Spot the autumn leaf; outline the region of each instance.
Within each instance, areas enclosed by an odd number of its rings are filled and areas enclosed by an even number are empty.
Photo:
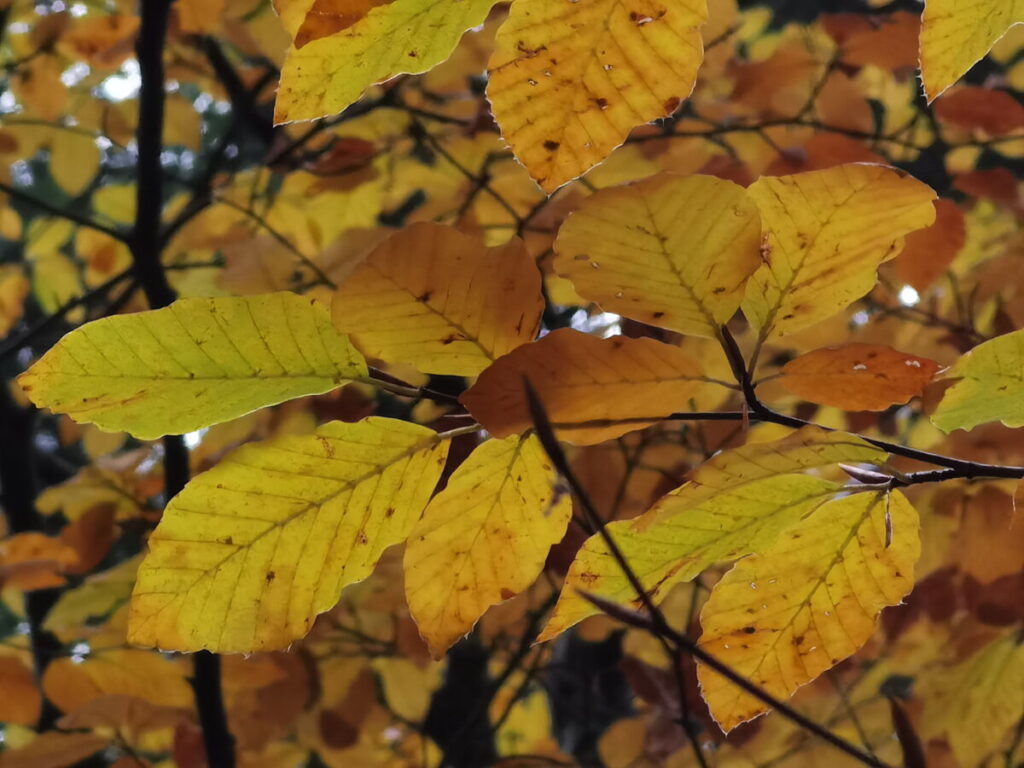
[[[1016,629],[1003,632],[977,650],[967,658],[952,666],[939,668],[922,682],[924,732],[929,736],[946,735],[960,765],[982,765],[987,757],[998,749],[1008,731],[1024,717],[1024,648]]]
[[[930,225],[934,219],[934,191],[909,175],[888,167],[868,164],[852,164],[794,175],[761,178],[746,190],[760,208],[764,233],[761,257],[763,262],[747,283],[743,312],[765,338],[783,336],[824,320],[871,290],[875,283],[877,265],[899,254],[905,234]]]
[[[603,161],[626,138],[633,127],[673,113],[690,94],[703,53],[699,29],[708,17],[705,0],[590,0],[566,4],[539,0],[517,0],[499,31],[495,51],[488,64],[488,97],[504,138],[539,185],[549,193]]]
[[[966,3],[961,0],[926,0],[922,21],[920,44],[920,66],[924,88],[929,102],[933,101],[970,69],[1013,25],[1024,22],[1024,2],[1020,0],[972,0]]]
[[[783,366],[781,373],[781,383],[791,392],[808,401],[852,411],[881,411],[892,405],[904,403],[913,397],[921,394],[939,367],[936,361],[900,352],[883,345],[853,343],[842,346],[819,349],[805,354]]]
[[[898,604],[913,586],[913,569],[920,552],[917,512],[899,491],[888,493],[856,493],[825,504],[800,523],[789,529],[766,551],[741,560],[716,584],[701,611],[701,647],[772,695],[784,699],[862,647],[874,632],[877,616],[884,607]],[[716,721],[725,732],[767,711],[766,705],[702,664],[698,664],[698,676],[704,697]]]
[[[719,454],[695,469],[688,482],[668,493],[643,514],[632,520],[611,522],[606,528],[654,601],[659,603],[677,583],[691,580],[712,564],[766,550],[781,532],[829,499],[841,486],[835,482],[801,472],[843,463],[883,463],[886,454],[853,435],[806,427],[778,441],[753,443]],[[602,537],[597,534],[588,538],[572,563],[554,613],[538,639],[549,640],[598,610],[578,590],[635,607],[636,592]]]
[[[27,745],[16,749],[8,749],[0,754],[0,768],[63,768],[77,763],[89,757],[107,746],[108,739],[92,733],[62,733],[55,730],[40,734]]]
[[[5,693],[0,699],[0,722],[30,726],[36,725],[41,709],[41,696],[32,669],[14,655],[1,655],[0,660],[0,689]]]
[[[968,352],[944,373],[944,377],[957,380],[955,384],[947,390],[931,418],[933,423],[947,433],[957,429],[971,429],[980,424],[997,421],[1011,427],[1024,426],[1024,331],[1015,331],[984,342]]]
[[[654,325],[690,334],[717,338],[720,326],[731,317],[739,306],[747,279],[759,265],[760,219],[757,208],[741,186],[715,177],[659,175],[631,185],[604,190],[587,199],[561,227],[556,244],[555,270],[570,280],[581,295],[599,302],[602,308]]]
[[[281,648],[307,633],[316,615],[333,607],[343,586],[365,579],[385,549],[405,539],[427,502],[443,466],[448,446],[431,429],[391,419],[371,418],[355,424],[333,422],[320,426],[313,435],[286,436],[241,447],[211,470],[198,476],[167,506],[160,524],[149,540],[149,552],[140,568],[132,600],[129,640],[136,644],[176,650],[210,650],[240,652]]]
[[[460,398],[475,418],[493,435],[501,437],[522,433],[532,425],[523,386],[524,377],[531,381],[561,437],[580,444],[595,444],[643,427],[683,408],[707,383],[695,361],[680,348],[650,339],[618,336],[605,340],[569,329],[559,329],[496,360]],[[572,426],[584,422],[596,422],[590,425]]]
[[[536,337],[543,305],[540,274],[519,238],[489,249],[480,239],[434,223],[415,223],[382,243],[336,292],[332,306],[333,322],[340,332],[350,334],[367,355],[395,362],[409,363],[426,373],[472,376],[482,372],[492,361]]]
[[[415,74],[427,71],[448,57],[465,31],[482,23],[496,0],[467,0],[457,3],[446,0],[395,0],[370,9],[363,18],[338,32],[290,49],[282,69],[273,119],[279,124],[302,120],[310,120],[340,112],[360,98],[369,86],[403,73]]]
[[[364,361],[348,341],[333,330],[327,311],[297,295],[284,292],[260,296],[179,300],[167,308],[101,319],[72,331],[17,380],[36,405],[67,414],[79,422],[94,423],[106,431],[125,431],[143,439],[185,433],[246,414],[252,410],[304,395],[324,393],[367,373]]]
[[[900,279],[920,291],[926,290],[944,273],[966,242],[966,229],[964,212],[952,201],[944,198],[935,201],[936,219],[931,226],[912,232],[906,237],[904,249],[894,263],[895,270]]]
[[[435,658],[439,658],[457,639],[469,631],[487,608],[515,596],[532,584],[540,572],[551,546],[563,537],[572,510],[569,498],[557,490],[558,479],[538,439],[533,435],[486,441],[451,476],[446,487],[429,505],[410,535],[405,555],[405,583],[409,609]]]

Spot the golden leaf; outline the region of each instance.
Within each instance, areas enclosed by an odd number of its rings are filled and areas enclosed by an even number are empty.
[[[370,418],[354,424],[330,421],[311,435],[286,436],[241,447],[209,471],[196,477],[171,501],[150,541],[150,550],[139,569],[129,626],[130,642],[167,649],[242,652],[284,648],[307,633],[316,615],[333,607],[343,587],[366,578],[386,548],[405,539],[430,497],[447,456],[447,445],[431,429],[391,419]]]
[[[901,252],[904,235],[934,222],[933,190],[905,173],[882,165],[851,164],[789,176],[763,177],[746,190],[761,209],[763,231],[762,264],[747,283],[743,312],[765,337],[786,335],[828,318],[870,291],[875,284],[877,266]]]
[[[488,64],[489,78],[487,94],[504,138],[539,185],[549,193],[603,161],[626,138],[633,127],[673,113],[692,90],[703,53],[699,27],[707,20],[706,0],[578,0],[570,3],[545,0],[516,0],[496,37],[496,49]]]
[[[481,372],[494,360],[535,337],[543,308],[540,273],[518,237],[503,245],[488,248],[480,239],[441,225],[423,222],[412,224],[377,247],[362,266],[346,279],[336,293],[332,305],[333,322],[340,332],[350,334],[366,354],[395,363],[409,363],[426,373],[472,376]]]
[[[958,429],[971,429],[977,425],[998,420],[1010,427],[1024,427],[1024,330],[1019,330],[983,342],[965,354],[944,374],[944,378],[957,379],[956,383],[947,390],[931,418],[932,422],[946,433]]]
[[[772,695],[784,699],[862,647],[874,632],[877,616],[884,607],[898,604],[913,586],[913,569],[920,552],[918,514],[901,493],[858,493],[829,502],[785,532],[766,552],[740,560],[715,586],[701,612],[701,647]],[[704,665],[698,663],[698,676],[704,697],[715,719],[725,732],[767,711],[767,706]]]
[[[603,308],[643,322],[689,334],[714,337],[739,306],[747,278],[759,267],[760,217],[756,206],[740,185],[714,177],[661,174],[634,184],[603,190],[585,200],[560,229],[556,243],[555,270],[571,281],[580,295],[598,302]]]
[[[109,317],[89,323],[69,333],[17,380],[35,404],[109,431],[126,431],[142,439],[187,432],[235,418],[255,409],[305,395],[324,393],[368,372],[360,354],[331,327],[327,311],[299,295],[284,292],[244,298],[180,299],[164,309]]]
[[[451,476],[446,487],[429,505],[410,536],[405,555],[405,582],[409,609],[432,653],[437,659],[460,637],[468,633],[487,608],[514,596],[531,585],[542,569],[550,547],[563,537],[571,512],[571,500],[556,491],[557,477],[538,439],[534,435],[485,441]]]

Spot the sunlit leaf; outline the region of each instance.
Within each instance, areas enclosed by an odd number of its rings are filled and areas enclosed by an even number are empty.
[[[1024,22],[1024,2],[1020,0],[974,0],[966,3],[961,0],[926,0],[923,16],[920,47],[921,76],[928,100],[932,101],[967,72],[974,63],[984,56],[1012,25]]]
[[[142,439],[187,432],[243,415],[254,409],[304,395],[324,393],[366,373],[365,362],[348,341],[333,330],[326,310],[290,292],[243,298],[182,299],[163,309],[101,319],[72,331],[18,379],[35,404],[111,431],[126,431]]]
[[[275,109],[275,122],[282,123],[312,119],[340,112],[361,97],[367,87],[400,74],[425,72],[448,57],[465,31],[481,23],[496,0],[394,0],[390,3],[373,8],[357,22],[338,32],[291,49],[282,68]]]
[[[241,447],[211,470],[196,477],[168,506],[149,542],[150,550],[140,569],[132,603],[129,639],[136,644],[179,650],[249,651],[282,648],[307,633],[316,615],[334,606],[343,587],[366,578],[386,548],[404,539],[427,503],[444,463],[448,447],[431,429],[391,419],[371,418],[355,424],[333,422],[320,426],[313,435],[282,437]]]
[[[716,584],[701,612],[701,647],[776,697],[786,699],[797,690],[861,648],[874,632],[877,616],[883,608],[898,604],[913,586],[913,569],[920,552],[918,514],[901,493],[856,493],[825,504],[800,523],[784,532],[768,551],[741,560]],[[697,665],[702,692],[715,719],[725,732],[767,711],[766,705],[702,664]]]
[[[828,318],[871,290],[875,283],[877,265],[899,254],[906,234],[934,222],[933,190],[905,173],[881,165],[853,164],[788,176],[761,178],[746,190],[760,208],[764,233],[761,255],[763,263],[748,281],[742,310],[764,336],[783,336]]]
[[[551,2],[547,0],[516,0],[498,34],[495,51],[488,64],[489,80],[487,94],[502,134],[535,180],[548,192],[585,173],[624,141],[633,127],[673,113],[690,94],[703,54],[699,28],[707,18],[706,0],[580,0],[576,2]]]
[[[602,308],[654,325],[690,334],[715,337],[740,304],[746,280],[759,265],[760,219],[757,207],[738,184],[708,176],[682,177],[662,174],[631,185],[601,191],[584,201],[561,228],[556,243],[555,269],[570,280],[581,295],[599,302]]]
[[[997,421],[1011,427],[1024,426],[1024,331],[1015,331],[983,342],[960,358],[945,374],[945,378],[955,379],[956,383],[946,392],[931,418],[935,425],[948,433],[956,429],[971,429],[980,424]]]
[[[841,487],[837,483],[800,472],[841,463],[882,463],[885,453],[852,435],[807,427],[779,441],[751,444],[719,454],[696,469],[688,482],[663,497],[647,512],[633,520],[610,522],[607,529],[656,603],[665,597],[675,584],[692,579],[716,562],[731,560],[768,548],[783,530],[826,501]],[[591,536],[584,544],[568,572],[556,609],[541,635],[542,640],[550,639],[598,611],[577,589],[635,607],[638,600],[632,585],[600,535]]]
[[[411,533],[405,556],[406,592],[410,610],[433,655],[438,658],[461,636],[468,632],[488,607],[513,597],[535,581],[551,546],[563,537],[572,510],[569,498],[555,490],[558,480],[537,437],[531,435],[484,442],[453,474],[444,490],[428,505],[423,517]]]
[[[429,374],[476,375],[496,359],[536,336],[543,307],[540,273],[519,239],[489,249],[480,239],[437,224],[417,222],[377,247],[363,265],[346,279],[333,298],[332,313],[335,326],[340,332],[350,334],[366,354],[394,362],[408,363]]]

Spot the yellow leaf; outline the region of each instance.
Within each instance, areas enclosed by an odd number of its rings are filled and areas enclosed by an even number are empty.
[[[88,577],[78,586],[63,592],[52,609],[48,612],[43,626],[47,631],[52,632],[67,643],[80,635],[81,629],[89,619],[102,618],[128,599],[136,579],[139,557],[134,557],[115,567]]]
[[[50,154],[49,170],[54,180],[69,196],[77,196],[84,192],[99,170],[102,155],[94,137],[64,130],[54,130],[49,148]]]
[[[561,438],[581,444],[594,444],[648,426],[675,411],[684,409],[706,384],[697,363],[680,348],[648,338],[613,337],[606,340],[569,329],[557,329],[537,341],[518,348],[494,362],[460,398],[473,415],[493,436],[504,437],[524,432],[532,426],[523,388],[523,377],[529,377]]]
[[[73,330],[18,379],[35,404],[69,416],[76,421],[92,423],[107,431],[125,431],[143,439],[188,432],[237,417],[254,410],[300,396],[326,392],[368,372],[359,353],[332,329],[327,311],[299,295],[283,292],[243,298],[182,299],[163,309],[105,318]]]
[[[538,439],[531,435],[484,442],[453,474],[444,490],[431,502],[410,536],[405,555],[405,583],[409,609],[434,658],[439,658],[457,640],[468,632],[489,607],[515,596],[532,584],[542,569],[550,547],[562,539],[571,514],[571,501],[556,491],[558,479]]]
[[[405,539],[430,497],[446,458],[447,446],[431,429],[391,419],[370,418],[358,423],[329,422],[310,435],[285,437],[241,447],[209,471],[196,477],[171,501],[150,541],[132,598],[128,640],[137,644],[186,651],[205,648],[226,653],[284,648],[307,633],[316,615],[333,607],[342,588],[367,577],[385,549]]]
[[[689,334],[714,337],[739,306],[747,278],[759,267],[760,217],[757,208],[741,186],[715,177],[662,174],[634,184],[603,190],[584,201],[559,230],[554,267],[559,274],[571,280],[580,295],[598,302],[602,308],[643,322]]]
[[[923,84],[929,103],[952,85],[992,48],[995,43],[1015,24],[1024,23],[1024,0],[926,0],[922,21],[920,44],[920,62]]]
[[[851,343],[842,346],[818,349],[807,353],[787,363],[782,369],[781,383],[791,392],[809,401],[853,411],[881,411],[892,405],[905,403],[912,397],[920,395],[939,367],[934,360],[900,352],[884,345]]]
[[[877,265],[900,254],[905,234],[930,225],[935,218],[934,191],[911,176],[886,166],[867,164],[852,164],[788,176],[761,178],[746,190],[761,209],[763,231],[762,264],[748,281],[742,310],[764,337],[782,336],[804,328],[832,316],[875,286]]]
[[[5,337],[20,320],[24,311],[24,303],[29,291],[30,284],[19,266],[12,265],[0,266],[0,338]]]
[[[395,0],[391,3],[373,8],[354,24],[336,33],[290,49],[282,70],[275,108],[275,123],[310,120],[340,112],[360,98],[369,86],[403,73],[418,74],[428,70],[448,57],[465,31],[482,23],[496,0]]]
[[[516,0],[496,37],[496,49],[489,62],[488,97],[503,136],[534,179],[549,193],[601,162],[624,141],[633,127],[673,113],[691,92],[703,54],[699,28],[707,19],[706,0],[581,0],[572,3],[547,0]]]
[[[861,648],[874,632],[877,617],[882,608],[898,604],[913,586],[913,569],[920,552],[918,514],[901,493],[856,493],[825,504],[800,523],[786,530],[769,550],[741,560],[716,585],[701,612],[701,647],[775,697],[786,699],[797,690]],[[702,664],[697,665],[702,692],[713,716],[725,732],[767,711],[766,706]]]
[[[933,423],[947,433],[957,429],[971,429],[977,425],[998,420],[1010,427],[1024,427],[1024,329],[985,341],[962,356],[945,374],[945,378],[957,379],[956,383],[947,390],[931,418]]]
[[[226,0],[180,0],[172,7],[175,11],[181,31],[185,33],[196,34],[208,34],[220,32]]]
[[[362,266],[343,282],[333,299],[332,312],[335,328],[352,336],[366,354],[395,363],[409,363],[426,373],[476,376],[496,359],[535,337],[543,308],[540,273],[519,238],[502,245],[488,248],[481,239],[441,225],[423,222],[410,225],[377,247]]]
[[[840,487],[836,483],[800,472],[842,463],[882,463],[887,455],[854,435],[838,432],[827,432],[816,427],[806,427],[782,439],[768,443],[754,443],[720,453],[696,469],[688,482],[661,498],[649,511],[632,520],[613,522],[606,527],[654,601],[663,599],[677,583],[691,580],[715,562],[730,560],[767,549],[785,529],[822,503]],[[591,536],[584,544],[566,575],[566,582],[555,609],[539,640],[548,640],[599,611],[576,591],[580,589],[620,603],[635,605],[636,593],[600,535]]]
[[[1024,717],[1024,645],[1020,644],[1019,631],[1010,630],[1003,633],[954,667],[938,669],[933,676],[922,681],[922,699],[925,706],[922,721],[924,732],[928,737],[945,733],[961,766],[977,766],[985,764],[985,758],[998,748],[1009,730]]]
[[[186,677],[187,666],[154,653],[140,649],[116,648],[92,654],[83,659],[59,658],[48,664],[43,679],[43,689],[46,697],[65,713],[74,712],[100,697],[107,695],[120,695],[146,699],[157,706],[190,707],[193,702],[193,695]]]

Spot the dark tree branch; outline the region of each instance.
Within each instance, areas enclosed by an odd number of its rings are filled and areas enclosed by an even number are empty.
[[[136,277],[152,308],[166,307],[175,300],[176,294],[169,282],[161,258],[162,248],[163,170],[161,161],[165,104],[164,50],[172,0],[140,0],[141,23],[136,51],[140,69],[139,118],[136,137],[138,149],[137,188],[137,213],[129,242]],[[201,652],[194,656],[194,686],[197,709],[209,766],[213,768],[235,768],[234,741],[228,728],[221,689],[219,659],[212,654]],[[168,500],[183,488],[189,477],[188,452],[182,437],[176,435],[164,437],[165,494]]]

